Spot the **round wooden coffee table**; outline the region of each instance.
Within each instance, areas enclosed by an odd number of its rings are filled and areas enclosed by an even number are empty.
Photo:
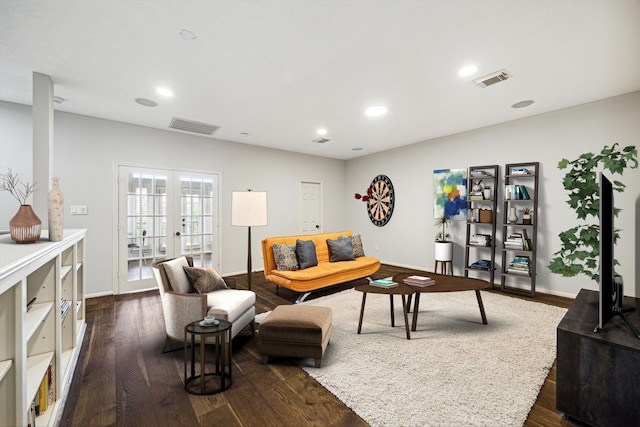
[[[404,273],[394,276],[393,280],[403,285],[404,278],[414,275],[419,275],[432,278],[437,282],[435,284],[427,286],[409,285],[404,285],[411,288],[416,294],[414,303],[412,325],[411,330],[416,331],[418,312],[421,293],[451,292],[470,291],[475,291],[483,324],[487,324],[487,320],[480,292],[480,289],[489,289],[489,283],[481,279],[457,276],[446,275],[425,272],[421,273]],[[410,293],[408,306],[411,304],[411,295]]]
[[[390,288],[384,288],[367,284],[359,285],[355,287],[355,290],[363,293],[360,315],[357,333],[360,334],[362,325],[367,293],[380,294],[384,294],[389,295],[390,301],[391,322],[391,326],[395,327],[394,310],[394,304],[393,299],[394,295],[400,295],[402,300],[406,334],[407,339],[410,339],[410,332],[408,320],[408,306],[411,302],[407,303],[405,296],[407,295],[411,296],[415,292],[414,288],[394,279],[394,281],[398,282],[398,286]]]

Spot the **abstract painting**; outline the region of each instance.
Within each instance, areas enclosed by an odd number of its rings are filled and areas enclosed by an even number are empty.
[[[434,171],[434,218],[445,214],[453,220],[462,220],[466,221],[467,217],[467,169],[440,169]]]

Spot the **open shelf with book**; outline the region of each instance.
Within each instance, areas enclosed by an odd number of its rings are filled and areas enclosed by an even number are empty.
[[[51,242],[47,240],[47,232],[43,231],[40,240],[32,244],[18,245],[11,240],[9,234],[0,234],[0,327],[4,333],[0,337],[0,425],[25,426],[34,420],[37,426],[51,426],[57,424],[60,417],[85,330],[84,313],[84,275],[83,268],[85,230],[65,230],[62,242]],[[62,316],[62,298],[68,298],[71,306],[81,308],[68,311],[75,315]]]
[[[467,210],[469,214],[466,223],[465,258],[465,277],[469,277],[471,273],[474,277],[485,276],[481,278],[489,277],[490,289],[493,289],[496,269],[495,264],[495,250],[497,198],[497,191],[499,183],[499,165],[489,165],[487,166],[471,166],[468,171],[467,186],[469,193],[467,197]]]
[[[502,259],[501,290],[510,293],[527,296],[535,297],[536,271],[538,208],[538,186],[540,169],[538,161],[528,163],[505,164],[503,219],[502,232],[503,241],[502,248]]]

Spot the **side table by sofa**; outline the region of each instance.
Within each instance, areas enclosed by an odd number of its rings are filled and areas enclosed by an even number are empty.
[[[192,394],[205,395],[218,393],[229,388],[232,383],[232,365],[231,358],[232,350],[231,323],[219,318],[216,325],[204,325],[198,320],[185,326],[185,335],[184,339],[185,351],[184,368],[185,390]],[[213,346],[215,363],[213,372],[206,373],[205,350],[207,345]],[[199,372],[196,376],[195,349],[195,339],[198,335],[200,344]],[[220,378],[219,386],[215,380],[216,376]],[[190,376],[187,375],[190,360]]]

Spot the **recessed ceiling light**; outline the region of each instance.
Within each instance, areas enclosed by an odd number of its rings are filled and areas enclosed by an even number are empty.
[[[355,147],[351,149],[353,150],[351,151],[360,151],[364,149],[361,147]]]
[[[186,40],[194,40],[196,39],[196,35],[192,32],[188,30],[182,29],[179,33],[181,37],[182,38]]]
[[[464,67],[460,69],[458,74],[460,77],[464,77],[469,76],[477,72],[477,67],[474,65],[470,65]]]
[[[242,132],[239,134],[243,137],[245,137],[249,136],[249,133],[248,132]]]
[[[173,95],[173,93],[170,89],[162,87],[160,87],[156,89],[156,91],[159,95],[167,97],[172,97]]]
[[[386,114],[388,110],[385,106],[377,105],[369,107],[365,110],[365,114],[368,116],[380,116]]]
[[[327,133],[327,129],[323,128],[318,128],[320,129],[317,129],[316,133],[319,135],[326,135]]]
[[[62,104],[64,102],[64,98],[57,96],[53,96],[53,102],[55,103]]]
[[[155,101],[143,98],[139,98],[135,99],[135,102],[143,106],[148,107],[154,107],[158,106],[158,105]]]
[[[514,108],[522,108],[527,107],[533,104],[534,102],[534,100],[526,100],[515,103],[510,107]]]

